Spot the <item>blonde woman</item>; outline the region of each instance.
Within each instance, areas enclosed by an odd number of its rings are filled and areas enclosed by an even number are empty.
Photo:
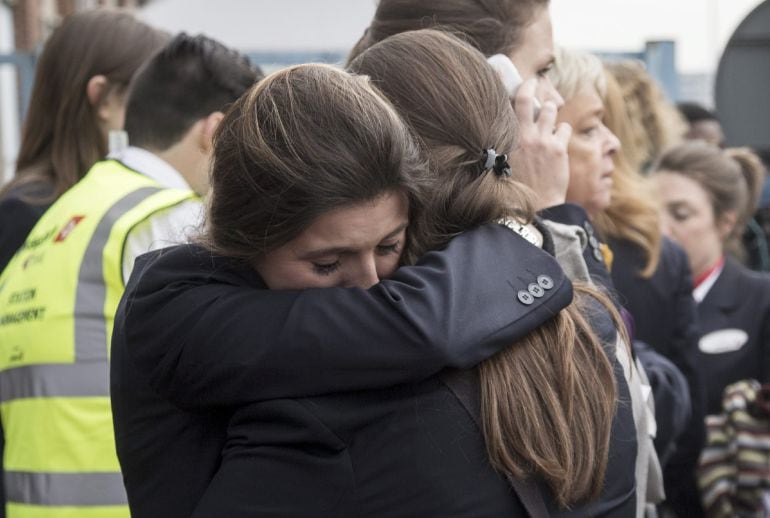
[[[656,414],[658,425],[656,448],[665,468],[666,493],[669,502],[680,493],[677,484],[684,480],[693,482],[692,473],[704,437],[701,383],[696,371],[697,335],[694,304],[690,295],[692,285],[686,256],[680,248],[661,236],[657,206],[637,168],[638,157],[628,154],[617,136],[644,133],[637,120],[629,119],[625,109],[623,93],[614,78],[606,73],[600,59],[589,54],[559,48],[551,78],[565,102],[558,119],[573,125],[573,134],[568,148],[570,160],[570,182],[566,200],[584,206],[592,217],[598,235],[590,238],[607,241],[611,254],[611,279],[619,301],[631,314],[633,338],[646,344],[670,361],[684,375],[690,394],[690,401],[678,397],[681,390],[656,391]],[[680,407],[691,410],[689,420]]]
[[[617,135],[623,144],[630,166],[636,171],[645,174],[654,160],[667,148],[682,142],[688,129],[687,124],[675,106],[669,101],[656,81],[645,69],[644,64],[636,60],[620,60],[606,63],[606,68],[618,83],[625,102],[623,108],[627,117],[635,123],[618,129]]]

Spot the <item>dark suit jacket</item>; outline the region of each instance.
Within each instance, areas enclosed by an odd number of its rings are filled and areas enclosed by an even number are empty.
[[[662,242],[660,259],[657,269],[648,280],[639,275],[644,266],[643,256],[640,249],[631,242],[620,240],[608,241],[615,257],[611,274],[620,301],[632,314],[634,321],[634,339],[643,341],[672,362],[687,379],[692,405],[692,415],[688,432],[679,442],[680,450],[684,447],[691,450],[691,463],[693,467],[705,437],[705,430],[702,424],[705,413],[703,380],[697,367],[698,357],[697,341],[699,335],[695,302],[692,296],[692,280],[687,257],[683,249],[665,237]],[[656,438],[656,447],[673,439],[665,421],[658,423],[659,438]]]
[[[614,293],[613,283],[602,253],[600,247],[601,242],[584,208],[571,202],[547,208],[538,213],[541,218],[564,224],[577,226],[584,229],[588,238],[588,243],[583,252],[583,257],[589,273],[596,285],[605,289],[610,294]]]
[[[44,183],[33,183],[10,191],[0,202],[0,273],[4,270],[13,256],[23,244],[32,229],[45,211],[50,207],[51,203],[37,204],[32,204],[23,199],[26,196],[45,197],[53,193],[53,187]]]
[[[247,405],[236,411],[229,427],[222,465],[195,511],[194,518],[232,517],[413,517],[520,517],[528,516],[507,481],[493,470],[487,457],[479,423],[478,404],[463,406],[453,390],[435,377],[427,381],[399,388],[290,400],[278,400]],[[602,336],[613,338],[606,346],[614,364],[620,402],[613,423],[610,454],[604,489],[598,502],[568,510],[559,510],[544,485],[540,484],[550,517],[607,517],[626,518],[634,515],[636,502],[635,463],[637,449],[630,397],[621,366],[614,359],[614,327],[611,319],[598,316],[592,322]],[[474,371],[462,371],[475,400],[479,399],[479,386]]]
[[[45,183],[34,183],[10,191],[0,202],[0,274],[4,270],[14,255],[23,244],[31,231],[44,212],[50,207],[51,203],[37,204],[31,204],[21,198],[27,195],[32,195],[42,197],[48,196],[53,193],[53,187]],[[0,518],[5,517],[5,499],[4,486],[0,483]],[[0,472],[3,464],[4,436],[0,428]]]
[[[770,381],[770,274],[750,271],[732,258],[727,258],[723,270],[717,280],[698,307],[701,326],[701,337],[699,345],[699,364],[706,382],[707,414],[721,413],[722,392],[727,385],[743,379],[752,378],[762,383]]]
[[[138,260],[116,316],[112,345],[111,390],[117,449],[134,518],[189,516],[219,465],[227,426],[233,407],[264,400],[384,387],[426,379],[446,366],[468,368],[541,325],[573,299],[571,285],[553,258],[500,225],[488,225],[454,239],[444,251],[428,253],[416,266],[400,269],[393,277],[368,290],[335,288],[289,292],[268,291],[253,269],[189,245],[147,254]],[[520,296],[541,274],[549,277],[553,284],[539,299]]]
[[[646,343],[673,363],[685,377],[689,388],[692,414],[685,432],[676,439],[674,452],[666,461],[663,472],[667,503],[681,516],[702,516],[694,475],[694,470],[705,440],[705,391],[701,372],[698,367],[698,329],[695,303],[692,297],[692,280],[687,257],[683,249],[665,237],[662,242],[658,267],[651,278],[645,279],[638,275],[645,265],[641,250],[631,242],[620,240],[609,240],[614,257],[611,275],[618,294],[617,298],[632,314],[634,321],[633,338]],[[658,434],[655,443],[659,453],[664,454],[673,437],[670,422],[658,417]],[[656,407],[656,415],[666,415],[666,409]]]

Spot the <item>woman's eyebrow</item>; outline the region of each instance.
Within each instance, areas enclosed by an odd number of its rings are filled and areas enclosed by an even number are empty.
[[[408,226],[409,222],[405,221],[394,230],[390,233],[382,238],[382,240],[384,240],[392,238],[396,236],[405,230]]]
[[[352,253],[356,251],[354,248],[342,246],[331,246],[333,247],[324,248],[308,252],[300,256],[299,259],[304,260],[310,260],[312,259],[330,255],[339,255],[347,253]],[[393,238],[405,230],[408,226],[409,221],[405,221],[392,231],[381,239],[380,241],[382,241]]]

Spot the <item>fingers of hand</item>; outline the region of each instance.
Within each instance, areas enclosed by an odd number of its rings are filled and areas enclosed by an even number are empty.
[[[571,125],[565,122],[561,122],[556,128],[554,135],[559,142],[566,148],[569,141],[571,137],[572,131]]]
[[[539,117],[536,122],[540,131],[549,134],[554,133],[556,122],[557,113],[558,109],[555,103],[551,101],[545,101],[540,111]]]
[[[525,127],[533,125],[534,117],[534,111],[535,93],[537,86],[537,81],[534,79],[529,79],[520,86],[514,100],[514,109],[521,125]]]

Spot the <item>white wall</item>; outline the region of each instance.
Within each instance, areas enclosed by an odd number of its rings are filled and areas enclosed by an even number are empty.
[[[678,45],[678,66],[681,72],[713,72],[725,44],[739,22],[761,0],[550,0],[557,42],[569,46],[592,50],[638,51],[650,39],[674,39]],[[378,0],[155,0],[142,9],[140,16],[149,22],[172,31],[204,32],[236,48],[251,51],[298,51],[327,50],[346,51],[357,41],[373,15]]]
[[[348,51],[362,34],[372,17],[376,7],[377,0],[154,0],[140,10],[139,16],[147,22],[172,32],[185,31],[192,33],[202,32],[240,50],[251,51],[306,51],[323,50]]]
[[[0,65],[0,184],[10,179],[15,169],[15,163],[18,152],[19,140],[19,117],[17,75],[13,65]],[[0,4],[0,54],[6,54],[12,52],[14,48],[14,34],[11,9],[4,4]]]
[[[724,47],[741,20],[762,0],[551,0],[551,10],[556,38],[563,45],[590,50],[628,51],[640,49],[646,40],[669,39],[677,42],[677,69],[684,73],[711,73],[715,70]]]

